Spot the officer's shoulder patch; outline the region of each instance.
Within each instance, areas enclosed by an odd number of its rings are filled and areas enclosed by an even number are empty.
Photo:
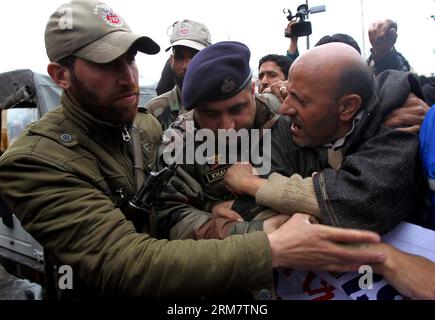
[[[77,135],[74,133],[64,129],[55,124],[47,122],[36,122],[28,127],[28,134],[32,135],[36,135],[50,139],[55,141],[58,143],[63,145],[67,147],[72,147],[77,145],[78,143]]]
[[[169,107],[170,103],[169,102],[170,92],[167,92],[152,99],[148,101],[145,105],[145,109],[146,109],[151,113],[156,116],[155,114],[156,110],[161,109],[165,109],[163,108]]]
[[[196,130],[194,126],[193,117],[193,111],[188,111],[190,112],[184,113],[179,115],[175,121],[170,125],[170,127],[163,132],[162,144],[167,145],[171,143],[180,143],[180,141],[184,141],[184,136],[185,138],[187,130]]]

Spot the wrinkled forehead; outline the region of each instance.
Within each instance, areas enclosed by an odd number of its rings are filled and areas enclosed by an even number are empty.
[[[273,71],[282,73],[281,68],[275,63],[277,62],[271,61],[266,61],[260,66],[259,73],[261,73]]]
[[[320,77],[323,72],[321,68],[315,63],[312,63],[304,57],[301,57],[294,62],[290,68],[289,73],[289,80],[292,81],[299,81],[303,79],[304,80],[312,78]]]
[[[278,64],[274,61],[270,60],[266,60],[268,61],[265,61],[261,64],[260,69],[267,67],[274,67],[279,68]]]
[[[313,65],[308,66],[303,63],[292,65],[289,74],[288,90],[300,98],[304,100],[308,99],[312,101],[320,99],[328,99],[335,97],[338,90],[338,76],[334,75],[334,72],[322,66],[318,67]]]
[[[345,65],[341,63],[338,60],[330,59],[327,57],[316,55],[312,55],[306,55],[302,56],[295,61],[292,65],[289,72],[289,80],[303,79],[305,81],[311,83],[327,82],[331,85],[337,82],[340,75]]]

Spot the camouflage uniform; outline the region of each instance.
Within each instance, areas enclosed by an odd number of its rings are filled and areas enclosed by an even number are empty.
[[[148,102],[145,106],[149,113],[153,115],[157,118],[161,125],[163,130],[168,129],[172,123],[176,120],[179,114],[186,112],[184,108],[181,103],[180,92],[179,87],[175,86],[172,90],[154,98]]]
[[[190,238],[198,239],[207,238],[224,238],[231,234],[239,234],[253,231],[262,230],[262,221],[240,222],[215,217],[210,211],[218,203],[234,199],[233,195],[225,188],[223,181],[226,171],[231,165],[211,164],[202,165],[196,164],[183,164],[178,169],[177,174],[169,183],[169,189],[161,195],[161,201],[158,205],[158,223],[160,235],[171,239]],[[255,95],[257,111],[253,129],[269,129],[274,127],[279,116],[273,110],[279,110],[279,99],[275,100],[267,95]],[[181,131],[185,130],[187,121],[193,121],[193,111],[189,111],[178,118],[170,129],[165,132],[160,152],[160,166],[163,162],[162,158],[163,150],[171,142],[165,142],[165,138],[172,135],[175,129]],[[215,155],[217,160],[220,155]]]

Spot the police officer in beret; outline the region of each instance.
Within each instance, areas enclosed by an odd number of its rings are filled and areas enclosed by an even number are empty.
[[[242,129],[273,129],[279,118],[263,95],[256,95],[249,64],[250,49],[240,42],[226,41],[215,44],[204,49],[193,58],[184,78],[183,91],[183,100],[187,113],[180,115],[171,128],[165,132],[161,150],[161,154],[172,143],[170,137],[177,131],[186,132],[188,123],[193,123],[196,129],[208,129],[216,135],[219,129],[229,130],[233,129],[237,132]],[[247,216],[241,217],[235,210],[231,210],[234,198],[225,188],[223,181],[225,174],[231,163],[221,159],[224,155],[217,151],[212,157],[217,161],[200,165],[196,160],[193,164],[182,164],[177,171],[184,172],[173,179],[174,189],[182,192],[164,193],[159,209],[159,220],[161,235],[172,239],[185,238],[224,238],[229,235],[265,229],[279,224],[288,217],[278,215],[266,220],[245,221]],[[240,153],[248,151],[239,149],[237,156],[240,160]],[[249,207],[245,214],[253,215]],[[185,143],[186,139],[179,139]]]

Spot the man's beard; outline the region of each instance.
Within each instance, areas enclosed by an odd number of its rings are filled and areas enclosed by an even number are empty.
[[[130,87],[125,86],[124,89],[119,92],[115,95],[111,94],[112,99],[109,97],[100,97],[86,87],[83,82],[79,80],[73,72],[71,72],[71,87],[69,90],[79,105],[87,112],[97,119],[117,126],[121,126],[132,123],[135,117],[138,105],[139,97],[139,86]],[[136,104],[129,106],[121,106],[112,104],[114,98],[131,93],[137,95]]]

